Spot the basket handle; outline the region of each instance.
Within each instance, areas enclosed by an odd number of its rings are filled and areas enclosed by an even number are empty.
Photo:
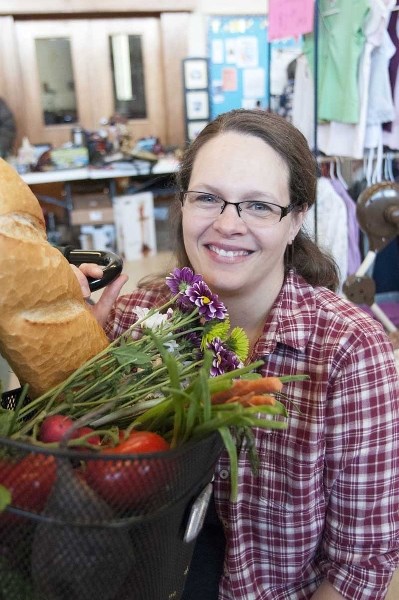
[[[97,279],[88,277],[90,291],[96,291],[106,286],[118,276],[122,272],[123,264],[121,257],[114,253],[108,251],[86,250],[76,249],[71,246],[67,246],[63,247],[57,246],[57,249],[63,254],[70,264],[77,266],[83,263],[93,263],[103,267],[103,276]]]

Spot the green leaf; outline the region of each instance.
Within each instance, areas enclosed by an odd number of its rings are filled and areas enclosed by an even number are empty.
[[[132,345],[126,345],[119,347],[112,350],[112,354],[120,366],[125,366],[129,364],[142,366],[151,364],[151,357],[147,354],[141,351],[136,350]]]
[[[0,515],[11,503],[12,497],[11,493],[7,488],[0,484]]]
[[[3,436],[7,436],[13,421],[14,411],[6,409],[0,408],[0,435]]]

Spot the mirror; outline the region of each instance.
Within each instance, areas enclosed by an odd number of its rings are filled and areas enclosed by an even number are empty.
[[[113,83],[114,105],[115,112],[129,119],[139,119],[146,118],[147,114],[144,81],[144,67],[143,62],[141,36],[118,33],[110,36],[109,41],[110,49],[111,65],[113,77]]]
[[[46,125],[51,125],[75,123],[78,121],[78,116],[73,72],[70,40],[67,38],[52,38],[44,39],[40,38],[35,40],[36,53],[41,89],[41,101],[44,121]]]

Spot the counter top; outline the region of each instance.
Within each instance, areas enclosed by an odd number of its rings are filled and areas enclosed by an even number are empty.
[[[177,170],[179,164],[177,160],[172,158],[161,158],[151,169],[147,161],[137,161],[134,163],[116,163],[102,168],[90,167],[92,166],[80,168],[27,173],[20,176],[29,185],[59,182],[63,182],[83,180],[89,179],[93,180],[100,179],[112,179],[124,177],[131,177],[143,175],[150,175],[154,176],[173,173]]]

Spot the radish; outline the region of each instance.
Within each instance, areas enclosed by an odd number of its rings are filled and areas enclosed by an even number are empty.
[[[40,441],[47,443],[58,442],[64,437],[73,425],[73,420],[68,417],[61,415],[53,415],[45,418],[41,425],[39,433],[39,437]]]
[[[72,427],[74,422],[71,418],[61,415],[53,415],[45,418],[40,428],[39,437],[40,441],[47,443],[60,442]],[[87,441],[91,444],[96,445],[100,445],[101,441],[100,436],[96,435],[93,429],[86,426],[87,427],[82,427],[73,432],[69,439],[76,439],[93,432],[94,435],[88,438]],[[83,446],[76,446],[76,450],[88,450]]]

